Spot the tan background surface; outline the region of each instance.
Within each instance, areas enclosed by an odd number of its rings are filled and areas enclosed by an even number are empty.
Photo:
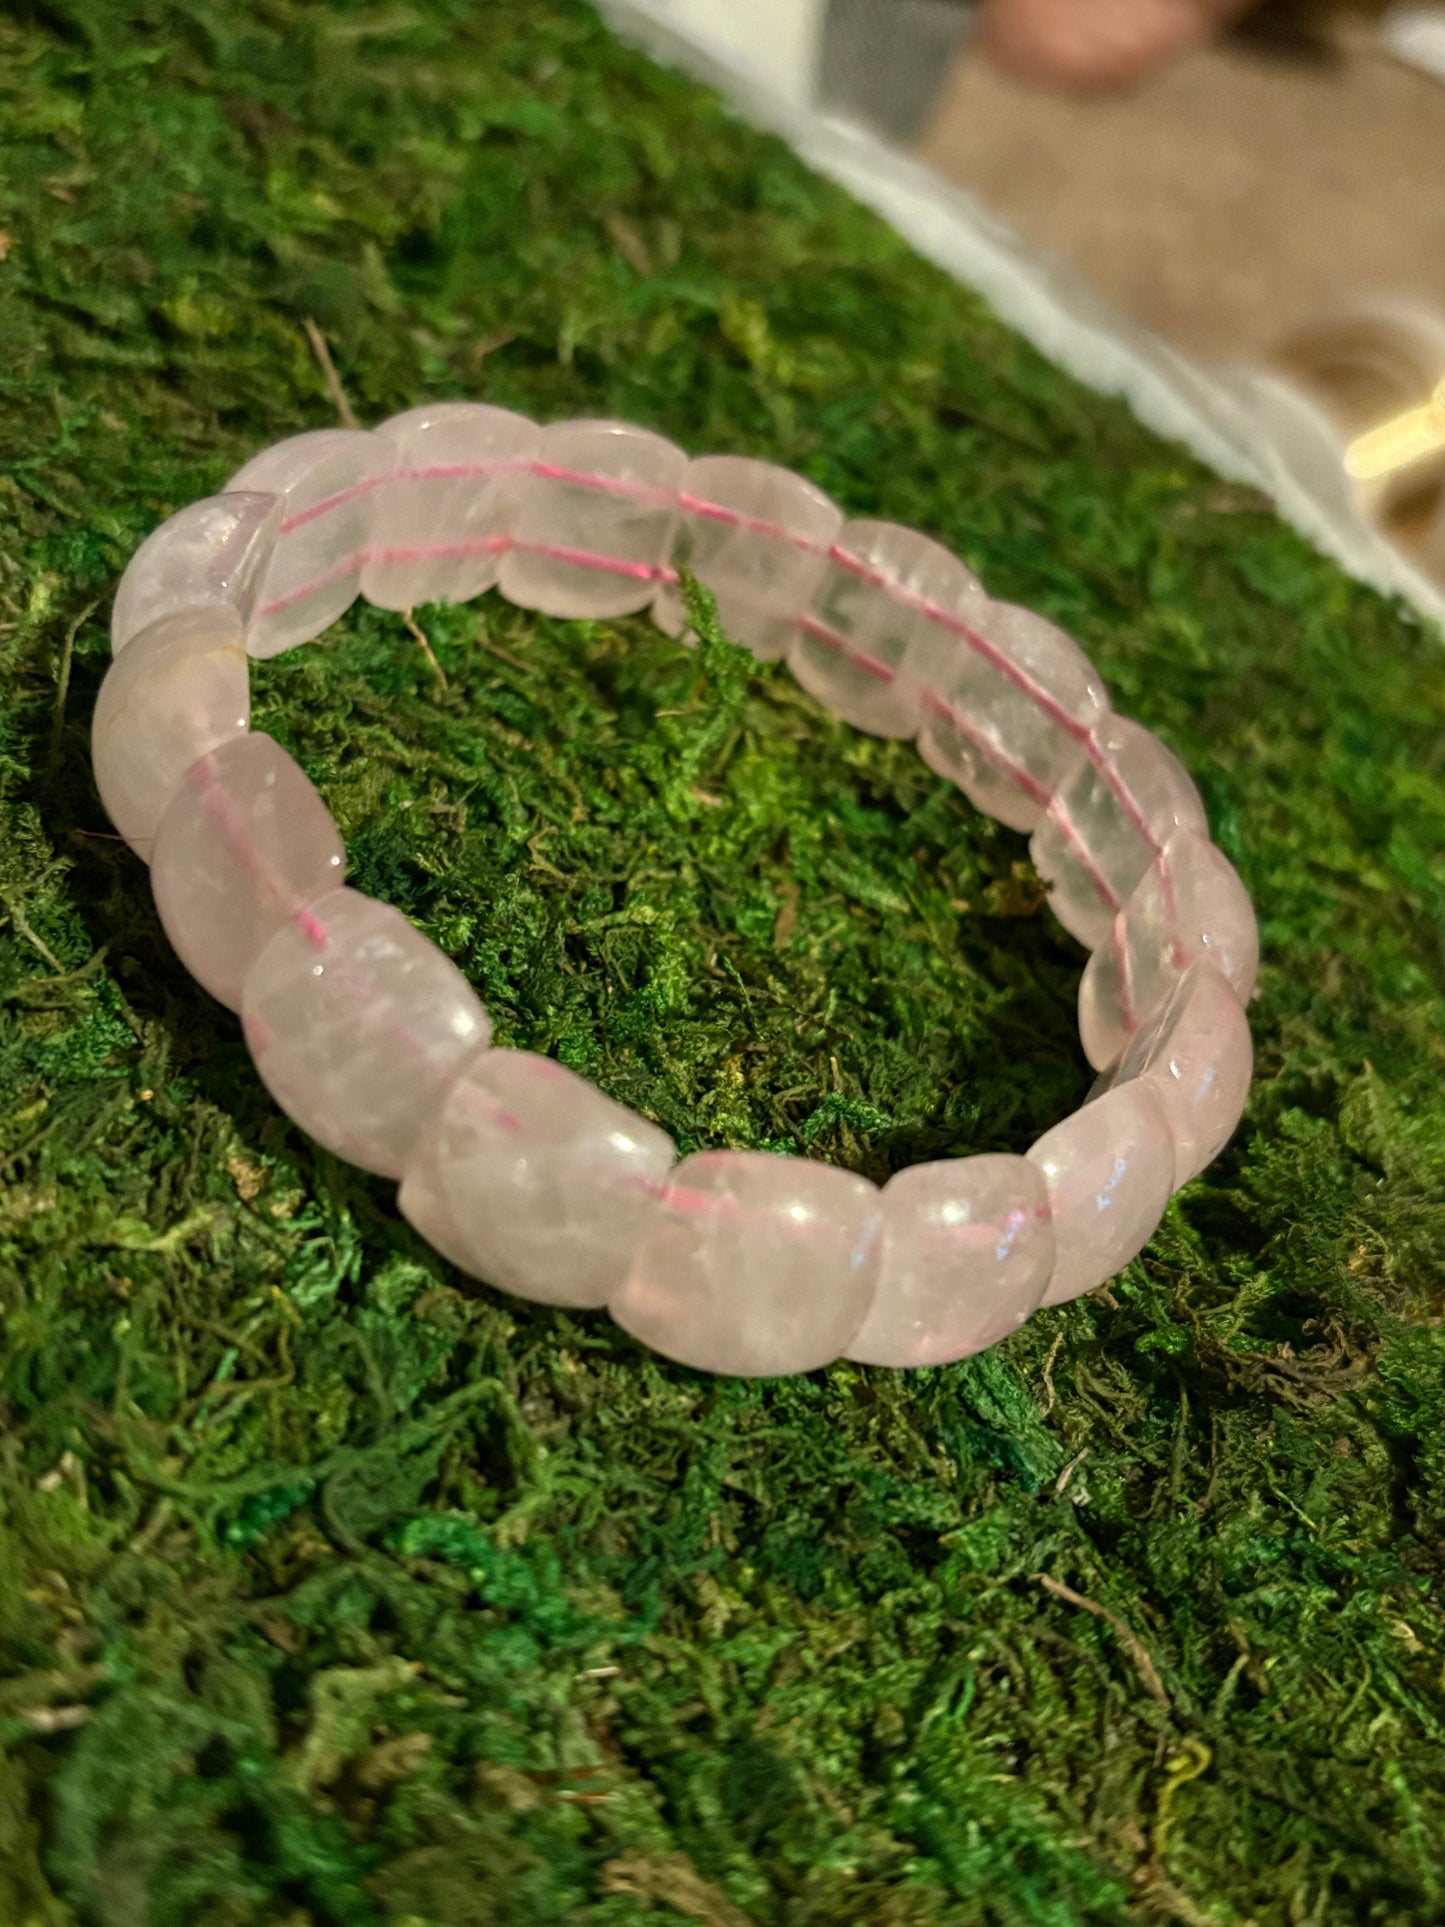
[[[1266,358],[1281,337],[1358,296],[1412,296],[1445,313],[1445,86],[1378,51],[1368,21],[1354,18],[1329,29],[1331,54],[1265,53],[1247,41],[1232,41],[1187,59],[1134,94],[1096,99],[1061,98],[1025,88],[964,53],[919,143],[922,157],[965,186],[1042,248],[1070,262],[1119,308],[1204,358]]]

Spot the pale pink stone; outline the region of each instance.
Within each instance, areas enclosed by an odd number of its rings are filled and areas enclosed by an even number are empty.
[[[683,475],[681,512],[673,540],[669,566],[689,569],[714,595],[724,633],[764,661],[785,656],[822,577],[828,552],[844,524],[841,510],[823,493],[801,477],[769,463],[729,454],[695,459]],[[686,607],[677,587],[664,583],[653,605],[653,620],[668,634],[681,634],[687,625]]]
[[[390,1177],[400,1177],[422,1134],[435,1120],[449,1088],[468,1058],[490,1041],[490,1020],[463,976],[442,952],[393,908],[346,888],[330,892],[276,932],[247,975],[241,1006],[246,1037],[261,1077],[282,1109],[313,1138],[345,1160]]]
[[[469,1275],[478,1276],[469,1241],[463,1237],[437,1184],[434,1170],[414,1153],[405,1170],[398,1193],[398,1208],[432,1250]]]
[[[706,1370],[741,1376],[769,1376],[812,1371],[841,1356],[856,1335],[868,1310],[877,1279],[882,1242],[878,1190],[865,1180],[822,1163],[755,1152],[704,1152],[681,1161],[665,1188],[628,1278],[610,1304],[613,1317],[633,1336],[672,1359]]]
[[[943,656],[923,696],[918,750],[930,766],[956,783],[980,811],[1021,831],[1036,829],[1055,790],[1081,761],[1089,734],[1108,712],[1107,693],[1087,657],[1065,633],[1030,610],[988,600],[965,611],[972,634]]]
[[[1015,1331],[1038,1305],[1050,1281],[1055,1256],[1046,1185],[1039,1168],[1020,1157],[991,1154],[918,1165],[895,1174],[882,1191],[884,1239],[879,1281],[867,1319],[846,1352],[850,1359],[877,1365],[907,1367],[943,1364],[985,1349]]]
[[[1095,728],[1090,757],[1079,763],[1055,794],[1030,846],[1035,867],[1050,887],[1050,907],[1063,926],[1092,950],[1105,940],[1115,916],[1166,841],[1179,827],[1207,831],[1204,809],[1193,782],[1178,760],[1150,732],[1131,720],[1111,715]]]
[[[1079,992],[1080,1034],[1087,1057],[1100,1070],[1114,1061],[1136,1031],[1155,1016],[1184,970],[1201,959],[1214,963],[1244,1002],[1254,986],[1259,956],[1258,926],[1248,892],[1229,862],[1205,836],[1193,830],[1177,831],[1147,870],[1084,970]]]
[[[500,1049],[474,1059],[451,1090],[436,1125],[408,1164],[399,1197],[400,1209],[413,1225],[465,1271],[517,1296],[554,1305],[599,1307],[622,1285],[676,1155],[667,1134],[545,1056]]]
[[[162,923],[182,963],[201,984],[230,1009],[241,1009],[243,984],[252,964],[278,929],[344,880],[345,860],[341,838],[323,800],[298,765],[268,735],[258,732],[238,737],[192,763],[157,829],[151,855],[151,884]]]
[[[845,524],[787,660],[801,686],[851,724],[874,735],[910,737],[920,725],[920,687],[930,685],[936,659],[950,657],[957,638],[947,625],[980,609],[985,598],[977,578],[941,545],[911,529],[882,521],[854,520]]]
[[[1075,1298],[1113,1277],[1142,1249],[1159,1224],[1171,1193],[1176,1163],[1165,1109],[1147,1085],[1136,1081],[1108,1091],[1044,1135],[1026,1155],[1044,1174],[1048,1189],[1056,1249],[1055,1267],[1042,1303],[1054,1306]]]
[[[112,612],[111,633],[113,653],[118,654],[128,641],[159,618],[197,608],[216,608],[233,613],[244,633],[251,622],[257,596],[273,551],[283,508],[278,497],[271,494],[229,493],[193,502],[156,528],[135,551],[118,585]]]
[[[534,472],[522,490],[513,543],[502,564],[499,588],[511,602],[557,617],[602,619],[648,608],[657,592],[677,515],[677,498],[688,459],[678,447],[652,432],[620,422],[583,420],[552,424],[541,431]]]
[[[248,666],[236,612],[213,605],[161,617],[129,640],[104,677],[92,721],[92,748],[95,776],[102,803],[117,830],[147,862],[157,826],[194,760],[247,730],[250,710]]]
[[[374,435],[356,430],[316,430],[283,440],[254,457],[227,483],[228,490],[263,491],[281,496],[283,504],[277,539],[247,643],[251,656],[268,658],[320,634],[347,609],[357,594],[361,567],[370,540],[372,495],[393,458],[392,445]]]
[[[534,423],[510,411],[482,404],[447,403],[413,409],[382,423],[375,433],[393,449],[393,475],[373,497],[370,558],[361,571],[361,595],[375,606],[402,611],[433,601],[467,602],[497,582],[504,551],[515,524],[528,464],[536,453],[541,433]]]
[[[1158,1099],[1166,1115],[1175,1148],[1174,1188],[1182,1186],[1212,1163],[1233,1132],[1243,1112],[1250,1086],[1253,1056],[1249,1025],[1236,993],[1220,972],[1205,961],[1187,970],[1151,1024],[1139,1030],[1106,1082],[1111,1090],[1141,1083]]]

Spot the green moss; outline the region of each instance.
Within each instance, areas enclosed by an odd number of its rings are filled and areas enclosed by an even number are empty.
[[[388,8],[294,0],[27,0],[0,22],[0,915],[0,1917],[32,1927],[476,1927],[695,1921],[718,1927],[1071,1927],[1127,1921],[1428,1927],[1445,1885],[1441,1589],[1445,1391],[1439,1266],[1445,1173],[1445,683],[1438,641],[1324,564],[1264,510],[1051,369],[879,225],[691,86],[618,47],[573,0],[424,0]],[[801,467],[852,509],[916,523],[953,544],[991,583],[1075,629],[1118,696],[1185,755],[1261,908],[1266,956],[1254,1018],[1260,1072],[1245,1129],[1121,1280],[975,1361],[909,1378],[848,1367],[776,1386],[713,1382],[646,1357],[602,1319],[535,1311],[459,1281],[397,1218],[389,1189],[327,1158],[277,1116],[226,1017],[174,965],[134,858],[107,836],[85,757],[110,584],[143,532],[273,438],[335,418],[302,324],[319,324],[364,420],[440,393],[649,421],[691,447],[751,450]],[[1021,840],[979,821],[902,747],[858,738],[716,638],[689,652],[638,623],[554,625],[487,601],[419,612],[446,687],[397,619],[357,610],[329,641],[257,673],[258,712],[321,782],[349,838],[356,879],[426,925],[486,995],[503,1039],[551,1051],[695,1144],[798,1148],[877,1176],[926,1155],[1024,1144],[1086,1088],[1070,1027],[1079,954],[1041,915]]]

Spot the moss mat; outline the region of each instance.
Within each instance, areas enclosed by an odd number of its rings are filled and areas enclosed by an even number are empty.
[[[1014,1927],[1151,1921],[1423,1927],[1445,1913],[1442,1572],[1445,704],[1440,644],[1318,558],[1266,511],[1050,368],[885,229],[688,83],[618,47],[574,0],[17,0],[0,23],[0,896],[0,1920],[7,1927],[631,1927]],[[911,1377],[847,1367],[776,1385],[717,1382],[647,1357],[602,1318],[534,1311],[461,1281],[397,1219],[391,1188],[330,1161],[276,1114],[230,1020],[184,977],[157,930],[141,865],[106,834],[85,751],[113,578],[144,531],[276,437],[336,419],[305,321],[321,329],[363,421],[440,394],[479,395],[547,417],[613,411],[701,448],[752,450],[801,467],[851,509],[919,524],[1081,637],[1124,708],[1160,730],[1201,778],[1217,835],[1258,896],[1267,957],[1254,1013],[1260,1070],[1245,1129],[1120,1280],[975,1361]],[[874,1175],[943,1152],[1023,1146],[1087,1087],[1071,1026],[1080,952],[1050,924],[1021,839],[981,822],[905,748],[856,736],[720,640],[690,653],[637,622],[555,625],[486,601],[418,612],[446,684],[399,619],[355,611],[331,640],[257,672],[259,716],[316,775],[350,840],[355,880],[431,930],[480,988],[505,1040],[551,1051],[696,1145],[797,1148]]]

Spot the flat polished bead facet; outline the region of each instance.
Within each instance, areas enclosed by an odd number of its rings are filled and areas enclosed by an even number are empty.
[[[234,612],[215,605],[162,617],[130,639],[105,676],[96,703],[92,725],[92,757],[100,798],[115,828],[147,862],[157,827],[194,760],[246,731],[249,719],[249,681],[240,625]]]
[[[804,688],[855,727],[882,737],[913,736],[920,722],[920,693],[913,678],[929,687],[935,658],[951,656],[956,639],[943,624],[924,612],[924,604],[957,618],[981,606],[985,596],[976,577],[942,546],[915,531],[882,521],[854,520],[845,524],[813,598],[811,611],[788,654],[789,668]]]
[[[380,478],[392,465],[392,445],[371,434],[355,430],[317,430],[286,439],[253,458],[228,482],[227,489],[274,493],[284,500],[277,539],[247,643],[251,656],[265,659],[318,636],[355,600],[372,524],[372,495]]]
[[[1205,1169],[1221,1151],[1239,1122],[1250,1090],[1253,1056],[1249,1024],[1233,988],[1213,965],[1201,961],[1185,972],[1153,1022],[1138,1031],[1108,1081],[1109,1088],[1121,1088],[1135,1081],[1147,1087],[1159,1101],[1167,1117],[1175,1149],[1174,1188],[1178,1188]]]
[[[744,1376],[772,1376],[815,1370],[840,1357],[857,1334],[870,1305],[878,1274],[881,1243],[880,1195],[868,1181],[821,1163],[763,1153],[722,1151],[693,1154],[674,1168],[625,1284],[611,1302],[612,1317],[632,1335],[671,1359],[709,1371]]]
[[[1207,832],[1204,809],[1195,786],[1177,759],[1148,731],[1135,722],[1111,714],[1093,733],[1094,756],[1080,763],[1059,789],[1032,840],[1031,853],[1038,872],[1050,886],[1050,909],[1067,930],[1092,950],[1105,940],[1115,916],[1166,841],[1179,827]]]
[[[246,1038],[261,1077],[281,1108],[313,1138],[342,1158],[379,1174],[399,1178],[462,1067],[491,1037],[487,1014],[462,975],[440,950],[393,908],[343,887],[320,899],[274,935],[245,978],[242,1012]]]
[[[541,431],[533,473],[522,491],[512,547],[502,562],[500,592],[513,603],[556,617],[599,619],[644,610],[656,595],[678,512],[677,497],[687,462],[684,452],[657,434],[619,422],[580,420],[549,425]]]
[[[1042,1303],[1052,1306],[1071,1300],[1112,1278],[1143,1248],[1160,1222],[1173,1188],[1175,1153],[1164,1108],[1146,1084],[1135,1081],[1110,1090],[1044,1135],[1026,1155],[1042,1172],[1047,1183],[1055,1238],[1056,1264]]]
[[[1244,1003],[1253,989],[1259,958],[1258,926],[1247,890],[1223,854],[1199,832],[1183,830],[1176,832],[1146,872],[1113,923],[1109,936],[1090,959],[1081,980],[1079,1002],[1081,1039],[1090,1062],[1100,1070],[1112,1063],[1140,1027],[1148,1024],[1170,994],[1180,975],[1193,963],[1206,959],[1218,968]]]
[[[474,1059],[452,1088],[435,1127],[408,1164],[398,1202],[405,1217],[464,1270],[494,1286],[536,1302],[579,1307],[603,1307],[625,1279],[676,1155],[668,1135],[554,1061],[528,1052],[496,1049]]]
[[[118,654],[128,641],[159,618],[199,608],[215,608],[234,615],[244,635],[250,624],[257,597],[274,549],[283,507],[274,494],[237,492],[207,498],[188,505],[152,531],[132,556],[118,586],[112,611],[111,636],[113,653]]]
[[[312,902],[341,885],[346,870],[341,837],[322,799],[299,766],[268,735],[258,732],[239,736],[192,763],[156,831],[151,858],[151,884],[162,923],[182,963],[201,984],[230,1009],[239,1010],[247,972],[276,931]]]
[[[374,432],[393,449],[393,475],[373,496],[371,554],[361,574],[361,594],[373,605],[401,612],[436,600],[463,604],[491,588],[498,579],[505,547],[515,525],[528,462],[536,455],[541,431],[534,423],[508,410],[481,404],[447,403],[414,409],[386,421]]]
[[[723,631],[763,661],[785,656],[824,572],[827,554],[843,527],[842,513],[830,499],[802,477],[768,463],[738,456],[718,455],[695,459],[683,475],[681,509],[669,559],[672,569],[687,568],[714,594]],[[680,635],[687,625],[687,610],[677,587],[664,583],[653,606],[653,619],[667,634]]]
[[[1082,759],[1087,736],[1108,713],[1107,693],[1087,658],[1064,632],[1029,610],[985,600],[966,612],[977,641],[961,638],[942,659],[924,695],[918,747],[925,762],[958,785],[978,810],[1021,831],[1036,829],[1053,794]]]
[[[991,1154],[918,1165],[895,1174],[882,1191],[884,1238],[878,1286],[865,1323],[847,1350],[849,1359],[877,1365],[907,1367],[943,1364],[985,1349],[1015,1331],[1039,1304],[1052,1276],[1055,1255],[1046,1183],[1038,1167],[1019,1157]]]

